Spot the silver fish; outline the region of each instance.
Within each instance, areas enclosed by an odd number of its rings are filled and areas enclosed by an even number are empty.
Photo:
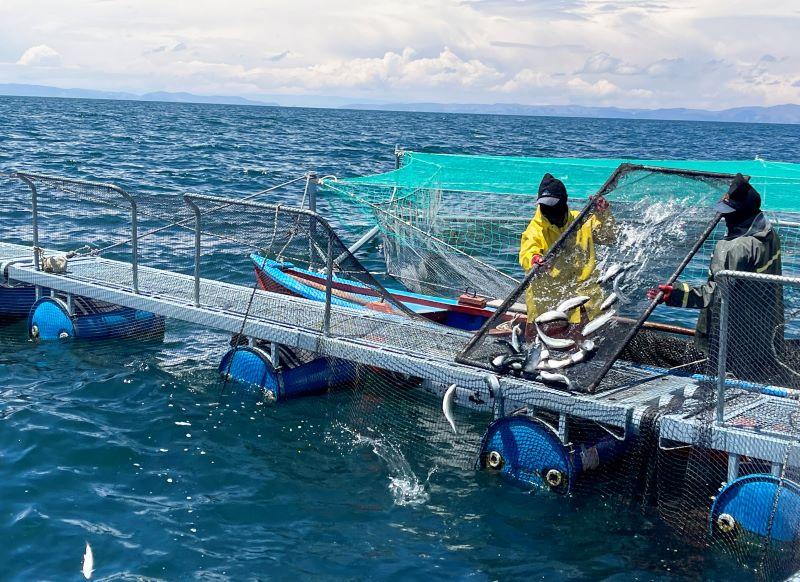
[[[572,361],[570,357],[558,360],[553,359],[547,360],[547,369],[554,370],[561,369],[571,365]]]
[[[452,412],[452,404],[456,390],[456,384],[451,384],[444,394],[442,402],[442,410],[445,417],[451,426],[455,434],[457,434],[456,426],[454,420]]]
[[[579,350],[571,355],[570,358],[569,358],[572,364],[577,364],[583,362],[586,356],[586,352],[582,350]]]
[[[603,273],[598,277],[598,283],[602,284],[608,281],[618,275],[623,269],[623,265],[618,263],[614,263]]]
[[[556,321],[566,321],[568,318],[565,312],[557,310],[551,310],[553,311],[548,311],[538,316],[535,320],[535,324],[541,324],[550,323]]]
[[[605,311],[615,304],[619,298],[616,292],[612,292],[601,304],[600,309]],[[616,281],[615,284],[616,286]]]
[[[582,332],[584,336],[588,336],[595,332],[610,322],[612,318],[616,315],[616,310],[611,310],[603,315],[591,321],[584,327]]]
[[[501,369],[503,366],[508,356],[506,354],[502,354],[495,357],[491,360],[491,366],[496,369]]]
[[[618,298],[621,303],[625,304],[630,303],[630,300],[624,293],[621,289],[621,284],[624,279],[622,276],[615,279],[613,283],[613,289],[614,293]]]
[[[542,350],[541,346],[533,348],[529,351],[523,366],[523,371],[527,374],[536,374],[536,368],[541,359]]]
[[[539,329],[537,329],[538,334],[543,343],[548,347],[554,349],[566,349],[574,346],[575,342],[570,339],[553,338],[549,336],[544,333]]]
[[[590,297],[582,295],[566,300],[559,304],[555,311],[566,313],[583,305],[590,300]]]
[[[93,553],[91,548],[88,542],[86,542],[85,551],[83,558],[82,568],[81,571],[85,579],[88,580],[91,578],[94,568],[94,562]]]
[[[540,361],[543,360],[549,359],[550,355],[550,354],[549,350],[543,348],[540,354]]]
[[[514,371],[521,371],[523,368],[523,363],[519,362],[513,362],[511,365],[511,369]]]
[[[595,342],[589,339],[586,339],[581,342],[580,346],[583,351],[588,353],[592,352],[596,349],[596,345]]]
[[[500,391],[500,384],[498,379],[495,375],[487,374],[484,379],[493,396]]]
[[[522,334],[519,324],[512,327],[511,340],[512,347],[516,353],[520,353],[522,350],[522,342],[521,338]]]
[[[572,384],[570,380],[565,375],[561,374],[553,373],[542,371],[540,374],[541,379],[546,382],[565,384],[568,388],[572,389]]]

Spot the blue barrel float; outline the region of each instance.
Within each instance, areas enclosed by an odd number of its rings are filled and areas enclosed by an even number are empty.
[[[0,284],[0,322],[7,322],[14,321],[26,318],[29,314],[32,306],[36,299],[36,292],[34,286],[24,285],[14,285]]]
[[[323,393],[334,387],[351,382],[356,379],[356,366],[351,362],[338,359],[321,357],[294,367],[283,367],[277,370],[273,367],[270,356],[267,352],[257,347],[249,346],[239,346],[228,351],[222,359],[219,366],[220,373],[252,390],[264,394],[267,398],[279,401],[311,395]]]
[[[747,533],[774,541],[795,544],[800,540],[800,485],[792,481],[780,478],[771,474],[758,473],[743,476],[725,485],[716,496],[711,509],[709,527],[712,537],[733,541],[743,533]]]
[[[591,444],[583,444],[575,447],[562,443],[556,431],[541,419],[522,415],[512,415],[495,420],[488,428],[483,438],[478,463],[480,468],[495,471],[521,484],[546,488],[557,493],[566,494],[571,490],[580,474],[606,464],[619,457],[624,444],[612,437],[603,439]]]
[[[44,341],[72,339],[89,340],[131,338],[148,340],[163,338],[165,327],[163,317],[144,311],[81,298],[75,302],[80,304],[72,315],[67,305],[60,299],[53,297],[43,297],[33,303],[28,318],[28,330],[31,338]]]

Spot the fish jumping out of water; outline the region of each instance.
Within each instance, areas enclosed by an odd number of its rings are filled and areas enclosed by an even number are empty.
[[[91,578],[94,568],[94,562],[93,553],[91,548],[88,542],[86,542],[85,551],[83,558],[82,569],[81,571],[85,579],[88,580]]]
[[[601,311],[606,311],[618,301],[619,297],[614,291],[609,296],[605,298],[600,307]]]
[[[445,417],[456,434],[457,434],[457,430],[452,411],[452,405],[457,387],[456,384],[451,384],[444,394],[442,401],[442,410]]]
[[[612,295],[616,295],[621,303],[624,304],[630,303],[630,300],[627,295],[625,295],[621,288],[621,285],[625,278],[624,274],[615,279],[613,283],[613,291]]]

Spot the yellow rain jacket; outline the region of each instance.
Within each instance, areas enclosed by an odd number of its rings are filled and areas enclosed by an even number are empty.
[[[585,306],[590,320],[597,316],[603,298],[602,291],[596,281],[596,260],[594,244],[612,244],[615,239],[615,222],[611,211],[590,215],[581,227],[577,229],[551,263],[534,278],[526,292],[526,300],[529,323],[539,315],[554,308],[562,301],[578,295],[588,295],[591,299]],[[531,267],[534,255],[544,256],[550,247],[579,215],[579,211],[571,209],[564,225],[560,227],[550,222],[538,207],[535,214],[522,236],[518,263],[527,272]],[[570,322],[580,323],[580,310],[574,310],[570,315]]]

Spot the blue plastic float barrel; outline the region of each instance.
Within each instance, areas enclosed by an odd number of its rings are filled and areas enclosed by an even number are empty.
[[[501,418],[491,424],[483,438],[478,464],[482,468],[496,471],[522,484],[545,487],[559,493],[568,493],[581,473],[597,468],[619,457],[625,444],[613,438],[602,439],[590,444],[570,446],[564,444],[552,427],[539,419],[521,415]]]
[[[248,346],[241,346],[228,351],[222,359],[219,368],[220,373],[244,385],[264,393],[270,393],[278,401],[323,393],[334,387],[354,381],[356,375],[356,366],[351,362],[338,359],[321,357],[295,367],[275,370],[272,364],[269,354],[260,348]]]
[[[725,485],[717,495],[711,509],[709,527],[712,536],[731,539],[744,532],[779,542],[795,543],[800,541],[800,485],[786,479],[782,480],[775,475],[758,473],[743,476]]]
[[[33,339],[43,340],[72,339],[91,340],[124,338],[155,339],[163,337],[165,326],[163,317],[147,312],[130,308],[105,304],[81,299],[82,309],[80,313],[71,314],[66,304],[58,298],[42,297],[33,304],[28,319],[29,336]]]
[[[23,319],[29,315],[32,306],[36,300],[35,286],[22,285],[18,286],[0,285],[0,321],[9,321]]]

